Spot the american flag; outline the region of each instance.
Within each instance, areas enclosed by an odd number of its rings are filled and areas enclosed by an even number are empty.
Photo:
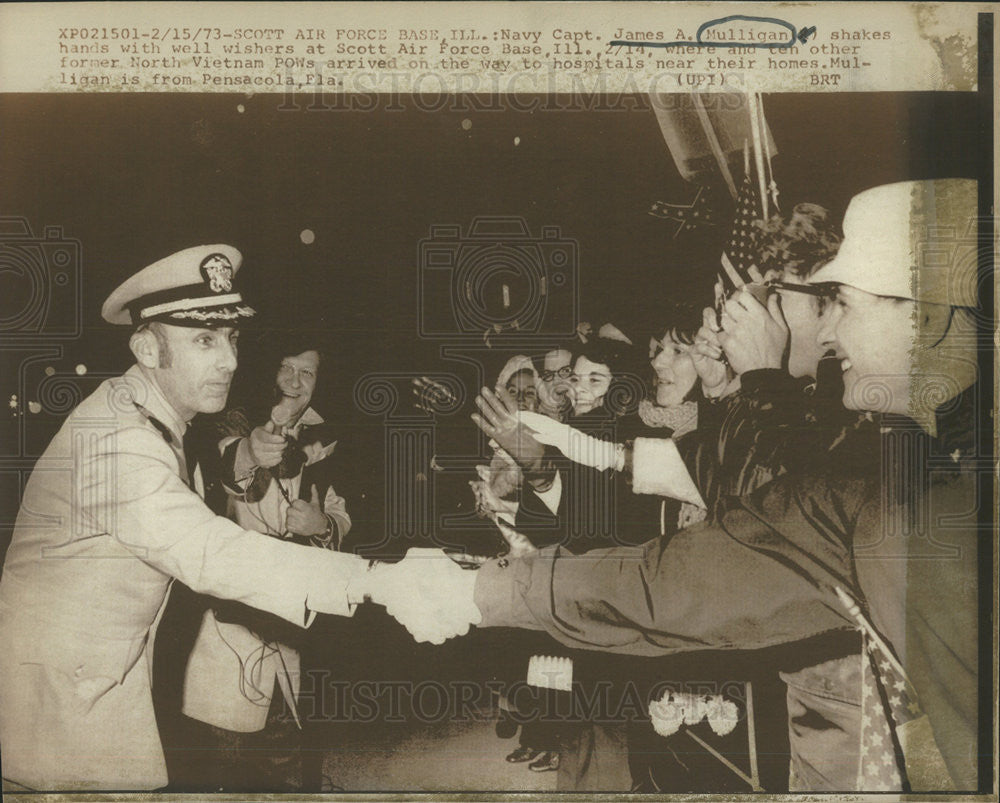
[[[914,691],[905,676],[897,670],[897,662],[886,655],[880,643],[865,636],[865,649],[862,655],[862,712],[858,780],[858,791],[909,791],[904,787],[906,776],[905,763],[898,737],[898,729],[908,722],[922,716]]]
[[[756,264],[756,252],[757,236],[753,221],[761,219],[759,194],[754,185],[749,170],[744,177],[736,204],[736,211],[731,235],[722,255],[723,274],[728,284],[735,288],[752,281],[749,269]]]
[[[860,627],[863,647],[860,657],[862,664],[862,688],[861,723],[857,785],[857,791],[909,791],[905,761],[899,737],[900,728],[924,715],[917,701],[917,695],[899,661],[879,636],[856,602],[840,588],[835,588],[836,594]]]

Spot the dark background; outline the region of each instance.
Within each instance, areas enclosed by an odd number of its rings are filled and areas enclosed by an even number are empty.
[[[559,109],[541,99],[519,98],[532,112],[508,108],[498,99],[473,96],[442,98],[384,97],[369,110],[310,108],[310,96],[78,94],[0,97],[0,214],[25,221],[5,221],[0,252],[0,319],[6,343],[1,369],[3,399],[18,395],[18,407],[2,417],[3,459],[19,471],[4,473],[4,498],[16,505],[16,475],[24,473],[78,399],[131,363],[124,332],[100,320],[100,305],[113,288],[134,271],[184,246],[225,241],[243,250],[245,291],[260,312],[257,328],[245,333],[235,403],[262,380],[257,348],[274,328],[310,329],[329,351],[314,405],[343,431],[337,454],[346,472],[344,492],[356,517],[356,537],[373,544],[411,524],[385,525],[386,427],[413,413],[406,374],[452,374],[471,390],[496,373],[506,356],[544,342],[525,334],[496,339],[488,350],[478,331],[468,330],[464,361],[442,357],[443,340],[421,337],[420,286],[427,288],[425,325],[447,324],[453,306],[441,281],[432,286],[421,269],[420,244],[437,224],[459,224],[465,233],[475,216],[520,216],[536,240],[544,227],[556,227],[561,241],[575,242],[576,263],[539,328],[544,335],[572,328],[573,318],[616,321],[644,347],[647,332],[662,323],[663,304],[673,300],[705,302],[730,222],[721,206],[718,225],[676,235],[677,224],[648,215],[651,202],[689,203],[698,188],[680,177],[646,96],[617,96]],[[973,93],[767,94],[764,108],[778,151],[773,163],[784,211],[803,200],[825,205],[839,221],[852,194],[894,180],[976,175],[982,145]],[[458,411],[437,417],[433,452],[473,456],[487,453],[468,417],[468,400]],[[9,246],[27,241],[17,228],[28,226],[42,249],[42,291],[6,255]],[[399,401],[373,415],[373,400],[355,401],[357,380],[372,373],[390,374]],[[79,244],[65,285],[50,282],[60,235]],[[413,536],[427,535],[435,510],[413,509]],[[433,476],[416,464],[408,474],[422,474],[441,488],[468,478]],[[303,244],[299,232],[314,231],[315,243]],[[38,414],[26,410],[29,400],[42,404]],[[37,310],[26,326],[23,310]]]
[[[175,251],[200,243],[229,242],[244,252],[243,285],[261,320],[241,340],[241,366],[231,399],[236,404],[274,378],[259,356],[275,329],[309,330],[327,350],[314,405],[338,431],[338,487],[354,519],[353,543],[390,555],[434,537],[487,550],[498,545],[488,524],[446,533],[435,523],[441,515],[471,515],[471,465],[485,460],[488,448],[469,419],[471,392],[456,411],[432,418],[413,410],[408,376],[453,374],[469,391],[491,379],[509,354],[547,349],[574,320],[615,321],[643,346],[670,301],[708,303],[721,249],[730,232],[724,204],[717,226],[675,234],[678,224],[648,215],[652,202],[689,203],[699,188],[680,177],[646,96],[601,98],[598,107],[555,110],[543,100],[532,113],[503,107],[502,100],[464,97],[424,102],[408,97],[383,98],[372,110],[310,110],[307,96],[292,110],[280,95],[0,95],[0,215],[6,218],[0,231],[0,395],[16,400],[0,420],[0,554],[9,540],[23,481],[67,413],[102,380],[130,366],[126,332],[100,320],[102,301],[127,275]],[[773,164],[784,212],[803,200],[824,205],[839,221],[851,196],[866,188],[898,180],[953,176],[977,178],[992,135],[980,129],[976,95],[961,93],[767,94],[763,103],[778,152]],[[464,233],[477,215],[523,218],[533,238],[552,226],[576,249],[569,284],[538,333],[494,338],[490,350],[473,330],[446,356],[444,340],[421,336],[421,243],[436,225],[458,224]],[[470,662],[494,674],[510,643],[486,630],[439,648],[415,644],[378,609],[367,606],[353,620],[328,620],[311,630],[315,653],[308,663],[341,678],[466,676]],[[414,431],[425,449],[404,463],[386,457],[391,431]],[[435,325],[448,322],[454,305],[440,283],[425,305]],[[362,377],[384,374],[386,393],[357,387]],[[389,515],[387,487],[401,488],[407,502]],[[34,275],[12,254],[36,253]],[[451,471],[433,472],[427,459],[432,452]],[[316,234],[312,245],[300,241],[305,228]],[[67,264],[58,264],[59,250],[73,255]]]

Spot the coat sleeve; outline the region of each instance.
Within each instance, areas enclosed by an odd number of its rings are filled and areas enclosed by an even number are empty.
[[[783,473],[793,461],[793,455],[804,452],[811,458],[830,445],[833,437],[815,423],[806,424],[809,401],[803,380],[793,378],[782,370],[764,369],[747,372],[741,378],[741,390],[726,399],[699,406],[699,428],[678,440],[678,448],[708,508],[710,517],[719,516],[719,503],[729,494],[743,495],[749,493]],[[799,446],[804,441],[808,441],[808,448]]]
[[[323,458],[306,464],[302,469],[299,491],[299,498],[307,501],[311,500],[313,490],[315,486],[322,511],[335,525],[337,531],[328,539],[324,540],[322,536],[305,537],[302,542],[332,549],[339,549],[345,536],[349,533],[352,527],[352,519],[347,507],[347,500],[338,494],[335,486],[340,486],[342,477],[337,478],[331,454]],[[322,445],[322,441],[317,441],[318,445]]]
[[[324,513],[334,519],[337,525],[339,537],[345,537],[349,532],[352,525],[352,521],[347,509],[346,500],[338,495],[331,485],[327,490],[323,503]]]
[[[839,584],[856,593],[850,567],[850,539],[861,505],[868,503],[863,487],[826,482],[802,483],[788,479],[769,484],[749,498],[735,499],[717,524],[704,523],[636,547],[617,547],[573,557],[560,547],[550,547],[526,558],[490,563],[481,568],[474,593],[485,625],[542,629],[567,646],[651,657],[701,649],[751,649],[799,640],[822,632],[852,626],[832,589]]]
[[[568,524],[565,512],[566,488],[562,478],[566,467],[562,467],[557,471],[558,493],[558,509],[554,513],[545,502],[531,487],[527,482],[523,482],[518,493],[518,506],[515,516],[515,527],[519,532],[523,532],[534,545],[539,546],[565,542],[568,536]],[[556,486],[555,481],[548,497],[552,500]]]
[[[91,480],[82,490],[81,509],[89,530],[110,534],[120,546],[166,574],[177,578],[198,592],[236,601],[270,612],[303,627],[309,625],[317,612],[348,615],[353,612],[347,600],[347,585],[365,563],[354,556],[285,543],[259,533],[247,531],[225,518],[215,515],[178,476],[177,457],[160,436],[151,429],[135,425],[95,439],[82,456],[83,474]]]

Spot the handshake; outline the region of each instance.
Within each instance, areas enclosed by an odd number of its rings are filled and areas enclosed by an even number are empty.
[[[348,585],[348,598],[353,603],[370,601],[381,605],[409,631],[416,641],[442,645],[447,639],[466,634],[470,626],[478,624],[482,618],[473,598],[477,571],[460,566],[458,555],[454,559],[440,549],[424,548],[410,548],[403,560],[397,563],[372,563]],[[469,557],[462,564],[473,566],[480,561]]]

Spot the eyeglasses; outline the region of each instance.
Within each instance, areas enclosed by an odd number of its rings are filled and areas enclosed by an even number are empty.
[[[773,280],[763,284],[767,288],[800,293],[823,298],[832,298],[835,294],[834,288],[830,286],[824,286],[805,284],[799,284],[784,282],[777,280]]]
[[[566,365],[554,371],[552,370],[540,370],[539,375],[543,381],[550,382],[557,376],[561,379],[568,379],[573,373],[571,365]]]

